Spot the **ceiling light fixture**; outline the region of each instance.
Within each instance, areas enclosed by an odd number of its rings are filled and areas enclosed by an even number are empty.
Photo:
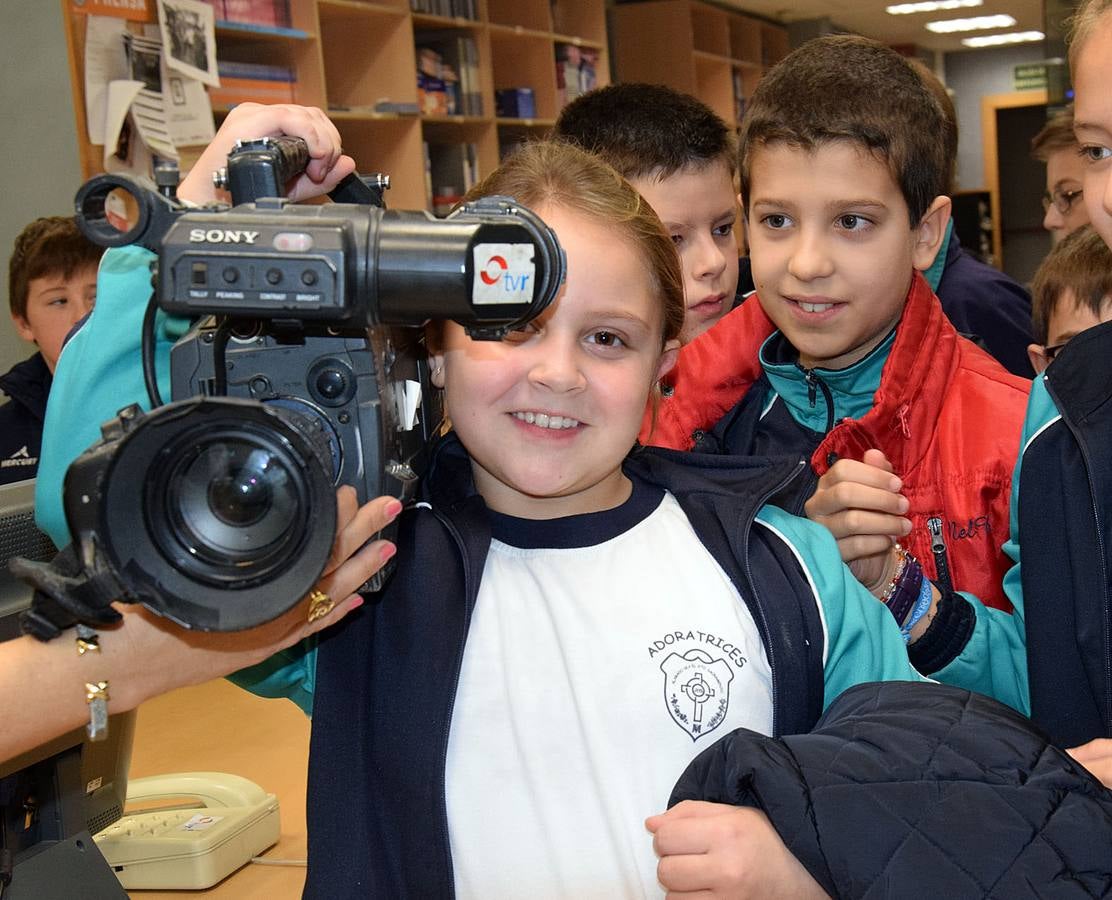
[[[894,15],[899,15],[940,11],[974,7],[982,5],[983,0],[929,0],[929,2],[915,2],[898,4],[886,7],[886,13]]]
[[[972,48],[980,48],[1010,44],[1040,41],[1045,38],[1044,32],[1036,31],[1028,31],[994,35],[973,37],[962,39],[961,43],[965,46]]]
[[[927,23],[925,27],[932,32],[940,34],[1011,27],[1016,24],[1015,18],[1006,14],[936,21]]]

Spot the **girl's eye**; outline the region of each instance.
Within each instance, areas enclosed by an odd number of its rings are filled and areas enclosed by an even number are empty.
[[[715,237],[727,237],[732,234],[734,227],[734,222],[731,221],[718,226],[712,230]]]
[[[683,243],[683,236],[679,234],[671,234],[670,236],[673,243],[678,246]]]
[[[604,347],[616,347],[625,346],[625,342],[617,335],[612,332],[606,331],[596,331],[587,339],[591,342]]]
[[[762,218],[762,223],[773,229],[781,229],[787,227],[789,221],[787,216],[782,214],[770,214]]]
[[[68,302],[68,298],[64,297],[58,297],[49,301],[48,305],[57,306],[65,306]]]
[[[1112,156],[1112,149],[1099,145],[1082,145],[1079,151],[1081,156],[1088,162],[1093,163],[1102,161]]]

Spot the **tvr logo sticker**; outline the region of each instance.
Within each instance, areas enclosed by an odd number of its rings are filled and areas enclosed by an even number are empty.
[[[487,305],[513,303],[531,304],[535,277],[534,246],[529,242],[512,244],[478,244],[473,250],[472,302],[477,305]]]
[[[729,703],[729,689],[735,673],[724,659],[714,659],[703,650],[696,648],[682,654],[672,653],[659,665],[665,676],[664,697],[669,712],[675,723],[695,741],[717,728],[725,718]]]

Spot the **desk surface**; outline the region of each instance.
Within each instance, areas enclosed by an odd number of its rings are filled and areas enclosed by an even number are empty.
[[[279,842],[262,855],[267,858],[304,860],[306,855],[305,801],[310,720],[290,701],[261,699],[220,679],[199,686],[181,689],[146,702],[139,708],[130,774],[132,778],[183,771],[224,771],[248,778],[279,798],[281,830]],[[180,900],[193,896],[214,900],[290,900],[300,897],[305,875],[305,868],[248,864],[209,890],[195,892],[131,891],[134,900]]]

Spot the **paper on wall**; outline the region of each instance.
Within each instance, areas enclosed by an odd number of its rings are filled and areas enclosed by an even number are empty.
[[[158,16],[165,61],[168,67],[186,76],[214,86],[219,86],[216,54],[215,19],[213,7],[197,0],[158,0]]]
[[[84,76],[85,80],[86,120],[89,141],[94,144],[105,144],[105,127],[107,119],[107,94],[109,82],[126,78],[129,73],[123,46],[123,36],[127,23],[125,19],[112,17],[88,15],[86,21]]]

